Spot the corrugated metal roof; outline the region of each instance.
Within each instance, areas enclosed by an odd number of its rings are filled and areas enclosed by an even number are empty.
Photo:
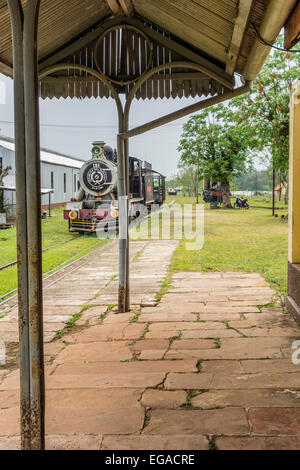
[[[57,165],[80,169],[85,161],[77,160],[61,155],[47,151],[42,150],[41,153],[41,162]],[[13,142],[8,142],[5,140],[0,139],[0,146],[13,151],[15,150],[15,146]]]
[[[228,58],[228,52],[238,12],[238,0],[184,0],[132,0],[135,16],[144,19],[158,26],[202,52],[221,64],[225,65]],[[106,0],[43,0],[40,7],[38,40],[39,60],[42,61],[80,37],[86,32],[107,19],[113,16]],[[3,63],[0,71],[7,73],[7,66],[12,64],[11,30],[9,13],[6,0],[0,0],[0,59]],[[249,0],[249,4],[253,4],[252,13],[252,20],[256,19],[258,26],[262,15],[270,0]],[[254,40],[250,30],[249,39],[244,45],[244,55]],[[249,32],[245,31],[246,40]],[[25,0],[21,3],[26,4]]]
[[[135,94],[136,99],[183,97],[221,94],[232,88],[231,79],[235,72],[242,74],[249,54],[256,39],[256,34],[251,22],[259,29],[270,0],[127,0],[126,4],[132,3],[129,15],[117,0],[43,0],[40,7],[38,38],[38,50],[40,70],[50,65],[68,63],[90,67],[96,72],[97,55],[95,49],[97,42],[108,23],[116,25],[120,23],[144,25],[159,33],[162,39],[166,37],[189,50],[195,58],[188,57],[189,62],[197,62],[195,55],[210,65],[210,71],[214,68],[218,69],[217,75],[207,73],[207,68],[199,70],[205,74],[196,78],[164,78],[163,75],[186,72],[190,75],[196,70],[186,68],[174,70],[168,69],[147,80]],[[119,85],[114,85],[119,94],[128,94],[137,76],[137,70],[143,71],[142,63],[147,57],[142,38],[137,36],[135,32],[128,35],[127,50],[118,40],[118,32],[110,31],[110,38],[106,37],[101,44],[98,56],[101,72],[109,63],[109,72],[106,76],[109,81],[117,77]],[[86,71],[80,71],[70,68],[42,78],[40,94],[43,98],[78,97],[108,97],[112,95],[107,86],[100,80]],[[12,76],[12,56],[10,19],[6,0],[0,0],[0,72]],[[148,34],[153,52],[151,67],[179,60],[186,56],[179,50]],[[121,64],[121,70],[117,70],[117,64]],[[27,0],[22,0],[24,6]]]
[[[39,29],[38,40],[39,60],[44,59],[50,54],[80,35],[91,27],[110,15],[111,12],[105,0],[45,0],[41,2],[39,17]],[[0,58],[7,63],[12,64],[11,28],[9,12],[6,0],[0,0]],[[22,4],[25,5],[26,1],[22,0]]]

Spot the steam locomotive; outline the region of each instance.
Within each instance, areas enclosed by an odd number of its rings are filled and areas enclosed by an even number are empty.
[[[110,146],[101,141],[93,142],[91,159],[83,164],[79,174],[80,188],[76,196],[68,203],[64,212],[64,218],[68,220],[69,231],[82,233],[86,232],[107,231],[118,226],[118,205],[117,182],[117,155]],[[142,211],[150,212],[153,205],[162,205],[165,199],[165,177],[157,171],[152,170],[151,164],[134,157],[129,157],[129,218],[132,219],[140,215]]]

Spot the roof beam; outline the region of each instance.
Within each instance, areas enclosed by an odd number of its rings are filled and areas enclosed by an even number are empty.
[[[285,26],[285,42],[284,47],[287,49],[291,49],[300,39],[300,1],[296,6],[289,19]]]
[[[176,52],[200,66],[202,70],[201,71],[210,77],[223,84],[226,88],[233,89],[235,84],[234,78],[228,74],[221,68],[186,47],[171,39],[150,28],[134,18],[126,18],[127,23],[135,26],[145,33],[149,37],[150,37],[159,43],[167,47]]]
[[[244,79],[249,80],[254,80],[260,71],[271,49],[273,43],[275,42],[284,24],[285,24],[297,2],[297,0],[270,0],[264,16],[259,28],[259,34],[265,41],[271,45],[265,45],[261,41],[257,36],[248,55],[246,64],[242,72]]]
[[[199,72],[182,72],[184,73],[162,74],[153,75],[149,80],[153,81],[176,80],[200,80],[207,79],[207,75]],[[89,76],[78,76],[74,77],[68,76],[47,76],[42,79],[43,83],[48,82],[53,83],[84,82],[82,83],[89,82],[96,82],[100,81],[95,77]]]
[[[132,16],[134,12],[134,6],[133,8],[132,0],[106,0],[107,3],[113,14],[117,16]]]
[[[123,15],[123,11],[122,8],[119,3],[118,0],[106,0],[106,2],[114,15],[118,16],[122,16]]]
[[[85,34],[80,38],[72,42],[72,43],[55,53],[50,57],[45,60],[42,60],[39,64],[39,72],[43,69],[53,65],[59,62],[80,49],[84,47],[94,40],[98,38],[101,34],[109,28],[121,23],[125,19],[122,17],[117,17],[104,22],[97,26],[92,30]]]
[[[226,66],[226,71],[230,76],[234,73],[240,50],[245,31],[250,15],[254,2],[253,0],[239,0],[237,8],[237,14],[236,18],[232,37],[231,42],[228,53],[228,58]]]
[[[132,129],[125,132],[120,133],[119,136],[122,139],[128,139],[144,133],[181,118],[193,113],[225,101],[244,94],[251,91],[252,86],[252,82],[246,82],[246,84],[240,87],[217,96],[209,98],[188,106],[164,116]]]
[[[13,69],[12,65],[9,64],[0,57],[0,73],[1,73],[12,78],[13,76]]]
[[[132,2],[132,0],[119,0],[119,2],[123,11],[126,16],[132,16],[134,12],[134,8]]]

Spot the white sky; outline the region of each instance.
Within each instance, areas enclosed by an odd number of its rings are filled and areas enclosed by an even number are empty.
[[[116,147],[117,121],[116,105],[112,99],[72,99],[54,99],[40,100],[41,146],[85,159],[89,159],[92,140],[103,140],[112,147]],[[135,156],[152,163],[154,169],[168,176],[173,175],[177,170],[179,155],[177,151],[183,123],[187,122],[188,116],[140,136],[130,139],[130,155]],[[199,98],[183,98],[174,100],[161,99],[140,101],[135,100],[132,105],[131,112],[131,128],[169,113],[200,100]],[[0,82],[6,86],[6,103],[0,106],[0,134],[12,137],[14,132],[13,121],[13,80],[0,75]],[[0,86],[0,99],[1,97],[1,84]]]
[[[6,103],[6,85],[4,81],[0,80],[0,105],[2,105]]]
[[[90,156],[91,143],[95,140],[103,140],[114,148],[116,147],[117,124],[117,114],[115,102],[111,99],[62,99],[40,100],[41,146],[49,149],[64,153],[87,160]],[[182,125],[186,122],[190,116],[186,117],[139,136],[130,139],[130,155],[146,160],[152,163],[153,168],[169,177],[177,173],[177,166],[180,156],[177,150],[182,129]],[[134,127],[199,101],[200,97],[195,98],[144,100],[134,100],[132,105],[130,127]],[[6,136],[13,137],[14,133],[13,121],[14,117],[13,106],[13,84],[12,80],[0,74],[0,134]],[[257,161],[256,165],[258,169],[263,169],[265,165]]]

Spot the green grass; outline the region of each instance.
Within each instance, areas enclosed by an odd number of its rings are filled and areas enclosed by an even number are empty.
[[[287,270],[288,226],[287,222],[273,217],[270,210],[251,207],[250,210],[226,209],[210,210],[209,204],[205,204],[205,237],[203,249],[196,251],[186,250],[185,240],[181,240],[179,246],[174,255],[170,271],[233,271],[256,272],[260,273],[282,294],[286,293],[287,283]],[[196,198],[191,198],[179,196],[174,198],[177,204],[192,204]],[[256,196],[255,204],[262,205],[261,200],[266,196]],[[251,197],[249,198],[250,206],[252,205]],[[166,201],[170,202],[171,198]]]
[[[63,219],[63,208],[59,208],[52,211],[53,218],[42,220],[42,244],[43,250],[48,250],[43,253],[42,267],[43,265],[43,273],[47,273],[55,269],[68,260],[72,258],[72,261],[86,254],[94,248],[97,243],[100,247],[106,240],[99,240],[95,234],[88,234],[80,236],[76,233],[69,233],[67,221]],[[0,231],[0,266],[7,264],[16,260],[17,255],[16,250],[16,228]],[[14,266],[0,272],[0,295],[10,291],[17,287],[17,268]],[[72,239],[72,241],[62,244],[60,243]]]

